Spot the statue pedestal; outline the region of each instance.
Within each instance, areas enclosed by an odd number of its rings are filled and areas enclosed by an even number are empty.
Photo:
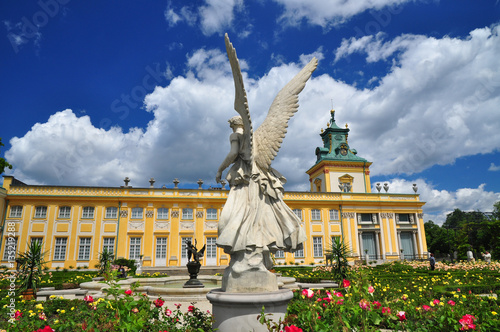
[[[201,263],[193,261],[191,261],[186,264],[188,271],[190,275],[190,279],[183,285],[183,288],[204,288],[204,285],[197,278],[199,271],[200,271]]]
[[[220,289],[214,289],[207,294],[207,298],[212,305],[212,309],[215,321],[212,328],[217,328],[219,332],[246,332],[250,331],[259,332],[263,332],[268,331],[266,326],[259,323],[257,316],[261,314],[263,305],[267,314],[272,314],[272,320],[276,322],[281,318],[283,320],[286,314],[288,302],[293,298],[293,294],[291,290],[287,289],[282,289],[273,292],[257,293],[230,293],[224,292]]]

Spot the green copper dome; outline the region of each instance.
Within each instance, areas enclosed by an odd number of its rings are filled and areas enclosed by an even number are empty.
[[[357,151],[354,149],[350,149],[347,138],[349,130],[346,123],[346,128],[341,128],[336,124],[334,116],[336,111],[332,110],[331,113],[331,118],[327,128],[320,135],[325,146],[316,148],[317,163],[324,160],[339,161],[350,161],[367,162],[367,160],[356,155]]]

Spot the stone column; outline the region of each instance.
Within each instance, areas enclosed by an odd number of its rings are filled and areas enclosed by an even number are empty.
[[[362,239],[362,233],[364,233],[360,230],[359,232],[358,230],[358,235],[359,255],[360,259],[363,259],[364,255]]]
[[[402,254],[401,253],[402,246],[401,245],[401,231],[399,230],[397,230],[398,249],[398,255],[399,255],[401,260],[405,259],[404,258]]]
[[[378,214],[379,220],[380,232],[381,250],[381,257],[385,262],[386,255],[385,240],[385,236],[384,223],[382,218],[381,213]]]
[[[416,256],[418,253],[417,244],[416,237],[417,231],[412,231],[413,238],[413,242],[414,252]]]
[[[378,257],[381,251],[380,250],[380,246],[379,239],[380,231],[376,231],[374,232],[375,238],[376,250],[376,254],[378,260]]]

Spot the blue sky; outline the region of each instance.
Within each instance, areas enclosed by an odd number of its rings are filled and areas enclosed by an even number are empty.
[[[372,182],[390,183],[389,192],[412,193],[411,185],[417,183],[422,200],[426,201],[425,218],[441,223],[452,209],[491,211],[493,203],[500,200],[500,6],[499,1],[315,0],[282,0],[114,1],[88,2],[65,0],[20,1],[6,0],[0,2],[0,86],[2,154],[15,168],[7,172],[30,184],[119,186],[126,175],[135,187],[149,186],[148,179],[154,176],[157,185],[171,187],[173,178],[180,178],[181,186],[190,186],[201,178],[205,187],[215,186],[215,173],[229,148],[227,119],[236,114],[233,109],[234,87],[222,35],[228,33],[240,59],[254,125],[262,122],[275,95],[313,55],[320,60],[318,68],[299,98],[300,110],[291,121],[287,136],[273,165],[288,178],[286,190],[308,190],[308,178],[304,172],[315,163],[314,149],[321,144],[320,130],[326,126],[332,104],[339,125],[350,124],[349,144],[360,156],[372,161]]]

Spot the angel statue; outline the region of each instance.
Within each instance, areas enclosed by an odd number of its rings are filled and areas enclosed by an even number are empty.
[[[317,66],[318,60],[314,58],[278,93],[269,110],[266,119],[254,133],[253,129],[241,72],[235,49],[225,34],[225,43],[232,70],[235,86],[235,101],[234,106],[239,115],[231,118],[229,124],[233,131],[230,137],[230,151],[218,169],[216,181],[221,182],[222,172],[232,164],[226,177],[231,188],[218,224],[218,233],[217,246],[223,248],[224,252],[230,255],[230,263],[223,276],[222,290],[228,292],[257,292],[274,291],[278,289],[275,275],[267,271],[273,266],[270,254],[280,250],[291,252],[302,248],[302,243],[306,240],[306,236],[300,225],[300,220],[283,201],[283,184],[287,181],[280,173],[271,167],[271,163],[277,154],[285,136],[288,121],[298,109],[298,95]]]

